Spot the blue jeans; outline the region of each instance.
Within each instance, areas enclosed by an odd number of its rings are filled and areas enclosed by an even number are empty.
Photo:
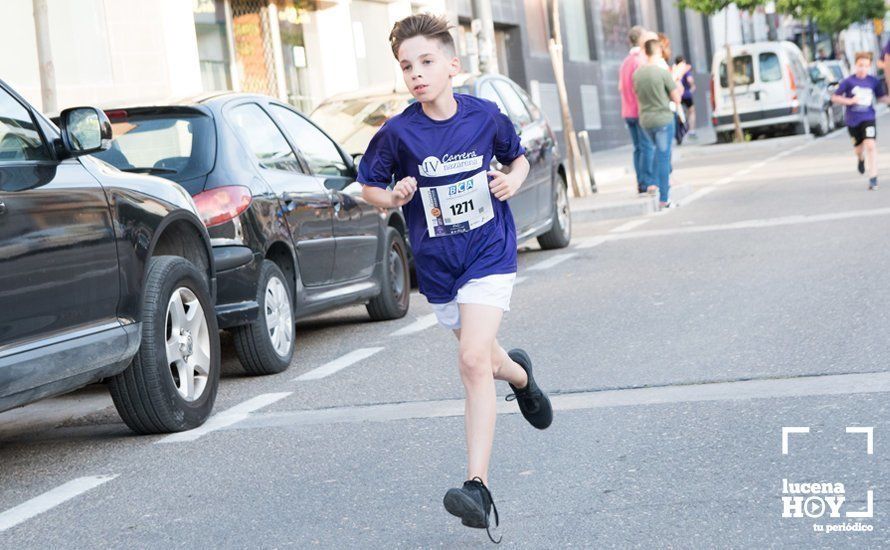
[[[648,156],[644,160],[644,165],[648,167],[647,174],[647,182],[658,186],[660,202],[668,202],[670,186],[671,160],[671,148],[674,135],[674,121],[664,126],[649,128],[643,128],[643,133],[650,146],[647,150]]]
[[[646,140],[642,127],[639,124],[639,118],[624,118],[626,124],[630,133],[633,145],[633,163],[639,192],[645,192],[649,183],[645,179],[647,170],[643,162],[644,157],[648,154],[649,144]]]

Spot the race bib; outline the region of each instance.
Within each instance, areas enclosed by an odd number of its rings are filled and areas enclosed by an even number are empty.
[[[870,88],[857,86],[853,88],[854,99],[855,98],[857,106],[862,107],[871,107],[873,101],[874,95],[874,91]]]
[[[423,205],[430,237],[438,237],[466,232],[479,227],[493,219],[494,216],[486,171],[481,171],[470,178],[455,183],[439,186],[419,188]]]

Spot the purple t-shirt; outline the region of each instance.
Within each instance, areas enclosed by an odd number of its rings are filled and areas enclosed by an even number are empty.
[[[689,69],[683,76],[681,80],[683,87],[682,99],[690,99],[694,96],[691,90],[694,83],[694,77],[692,69]]]
[[[486,183],[491,179],[483,174],[489,169],[493,157],[506,166],[525,153],[511,120],[499,111],[496,103],[469,95],[455,94],[457,113],[445,121],[433,120],[424,113],[419,102],[412,103],[400,114],[387,121],[373,137],[359,165],[358,182],[386,189],[393,182],[409,176],[416,178],[418,190],[410,202],[403,206],[413,253],[420,292],[432,303],[447,303],[454,299],[459,288],[469,280],[495,274],[515,273],[517,269],[517,248],[515,224],[508,203],[498,200],[489,190],[485,190],[491,201],[493,218],[475,228],[431,237],[427,216],[421,196],[421,188],[444,186],[465,181],[475,175]],[[434,207],[436,217],[441,219],[441,211]]]
[[[874,106],[875,101],[885,95],[882,82],[872,75],[868,75],[864,78],[859,78],[854,74],[841,81],[834,93],[840,96],[857,99],[857,104],[845,108],[845,119],[847,127],[854,127],[866,122],[874,121],[876,117]]]

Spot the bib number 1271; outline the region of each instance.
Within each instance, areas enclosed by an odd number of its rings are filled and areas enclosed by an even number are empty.
[[[450,205],[450,208],[452,215],[457,216],[468,212],[474,210],[474,205],[472,200],[468,200],[470,201],[466,201]]]

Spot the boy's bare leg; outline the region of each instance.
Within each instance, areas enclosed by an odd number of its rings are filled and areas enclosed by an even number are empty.
[[[876,145],[874,139],[866,139],[863,143],[865,155],[866,167],[866,172],[869,178],[877,177],[877,172]]]
[[[466,391],[465,419],[468,459],[468,480],[478,476],[484,484],[488,484],[488,469],[493,441],[496,416],[496,394],[493,374],[492,351],[503,313],[498,307],[476,304],[459,304],[460,309],[461,329],[459,339],[459,359],[460,375]]]
[[[525,370],[508,356],[507,352],[499,344],[496,339],[492,349],[492,369],[494,378],[498,380],[506,381],[517,388],[524,388],[528,382],[528,377]],[[454,333],[458,340],[460,340],[460,329],[454,329]]]

